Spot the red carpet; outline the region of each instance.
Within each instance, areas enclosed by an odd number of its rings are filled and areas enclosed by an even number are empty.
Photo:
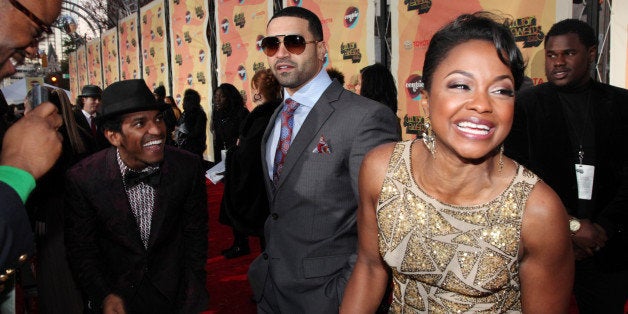
[[[218,222],[220,203],[224,187],[222,183],[215,185],[208,181],[208,206],[210,222],[209,227],[209,248],[207,266],[207,284],[210,296],[210,308],[204,314],[215,313],[227,313],[252,314],[256,313],[256,307],[251,299],[252,294],[247,277],[248,266],[260,252],[260,247],[257,238],[250,238],[251,254],[233,259],[227,260],[221,255],[221,251],[231,246],[233,239],[231,228]]]

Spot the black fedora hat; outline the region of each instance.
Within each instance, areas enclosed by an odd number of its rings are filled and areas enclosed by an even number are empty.
[[[134,112],[149,110],[157,110],[162,111],[166,109],[167,105],[163,103],[157,103],[152,93],[143,79],[133,79],[115,82],[104,89],[102,97],[102,103],[98,110],[98,116],[103,120],[123,114]]]
[[[84,85],[82,89],[81,93],[78,97],[101,97],[103,91],[102,90],[99,86],[95,85]]]

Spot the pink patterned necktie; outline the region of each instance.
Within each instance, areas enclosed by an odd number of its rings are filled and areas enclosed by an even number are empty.
[[[289,98],[285,100],[285,104],[282,110],[281,117],[281,129],[280,136],[275,154],[273,173],[273,183],[275,187],[278,185],[279,179],[287,153],[291,143],[294,120],[294,113],[300,104]]]

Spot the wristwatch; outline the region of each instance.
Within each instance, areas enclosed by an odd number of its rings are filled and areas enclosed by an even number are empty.
[[[580,229],[581,225],[581,224],[580,220],[574,217],[571,217],[569,220],[569,228],[572,236]]]

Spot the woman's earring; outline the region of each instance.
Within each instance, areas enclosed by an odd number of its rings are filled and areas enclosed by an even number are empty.
[[[505,145],[501,144],[499,150],[498,167],[498,171],[501,175],[503,168],[504,164],[503,159],[504,146]]]
[[[430,118],[426,116],[424,119],[424,131],[422,134],[423,141],[427,148],[430,152],[433,158],[435,158],[435,156],[436,146],[435,148],[436,142],[434,136],[433,131],[431,127],[431,123]]]

